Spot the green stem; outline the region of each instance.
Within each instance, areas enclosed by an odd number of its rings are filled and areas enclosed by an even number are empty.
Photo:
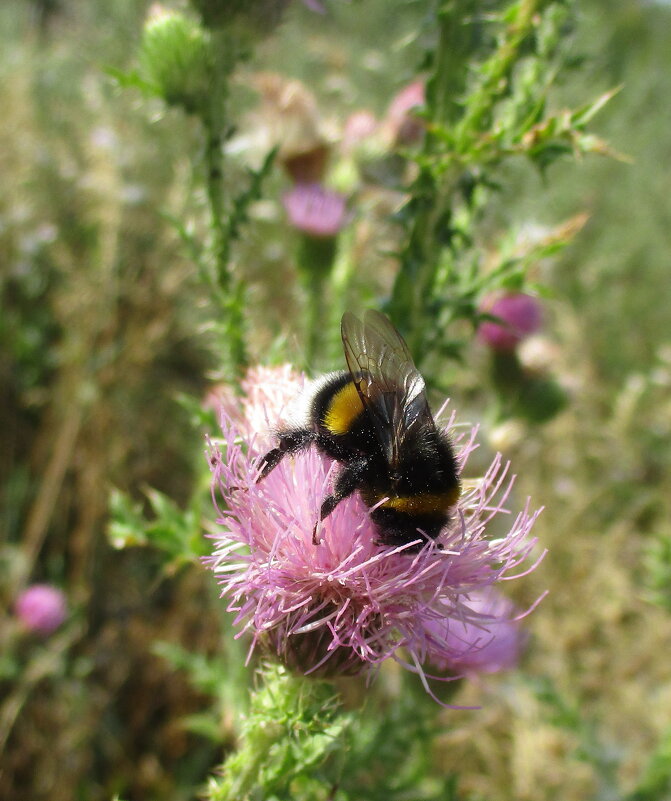
[[[298,270],[307,296],[307,337],[305,358],[306,366],[312,370],[318,367],[319,360],[323,354],[324,334],[328,326],[326,296],[328,288],[327,280],[332,272],[337,253],[337,239],[333,237],[318,238],[304,235],[301,241],[297,261]]]
[[[411,200],[408,210],[412,220],[407,245],[402,254],[400,268],[393,288],[389,309],[391,317],[405,334],[411,351],[418,357],[423,349],[426,319],[442,247],[449,244],[450,233],[451,203],[455,182],[455,175],[439,174],[433,162],[445,146],[438,133],[455,125],[462,111],[459,100],[464,90],[468,58],[473,48],[473,30],[466,23],[477,0],[449,0],[442,4],[437,12],[438,40],[434,55],[433,73],[427,84],[427,105],[428,128],[420,161],[423,165],[411,189]]]
[[[509,74],[518,60],[522,44],[534,28],[539,10],[546,0],[520,0],[507,10],[508,23],[493,54],[480,66],[478,73],[482,78],[477,87],[466,96],[465,87],[469,64],[478,45],[479,28],[475,22],[483,0],[446,0],[437,10],[438,40],[433,57],[433,72],[427,84],[426,106],[428,125],[423,150],[418,159],[420,172],[412,187],[406,213],[409,220],[407,245],[403,251],[389,306],[391,316],[405,336],[411,351],[418,360],[424,356],[429,343],[427,334],[436,306],[436,280],[446,249],[455,248],[453,215],[456,206],[458,188],[468,162],[478,163],[479,143],[488,126],[492,109],[508,88]],[[455,301],[449,293],[457,288],[445,286],[440,300],[443,307]]]
[[[308,331],[305,359],[307,367],[312,371],[316,369],[323,349],[324,331],[326,305],[324,301],[324,294],[325,284],[324,280],[316,277],[310,281],[308,289],[307,319]]]
[[[507,86],[508,76],[518,59],[521,45],[535,25],[535,18],[544,0],[520,0],[516,14],[508,26],[496,51],[487,64],[487,78],[470,97],[468,106],[458,126],[457,145],[460,152],[469,146],[474,136],[480,133],[493,106]]]
[[[252,799],[294,797],[289,793],[294,781],[311,782],[310,789],[314,792],[324,781],[327,758],[338,753],[346,745],[344,740],[349,724],[349,716],[341,710],[333,687],[325,682],[294,676],[278,665],[266,665],[261,674],[262,683],[252,694],[249,711],[242,724],[237,751],[227,758],[218,777],[211,779],[207,795],[208,801],[248,801]],[[316,773],[322,773],[321,778],[312,776]]]
[[[235,372],[241,375],[247,363],[244,330],[244,286],[231,270],[230,238],[228,225],[229,205],[226,201],[225,166],[223,146],[226,134],[226,117],[229,79],[237,59],[234,44],[225,32],[219,30],[213,37],[213,57],[212,86],[209,108],[203,118],[206,134],[206,186],[210,215],[210,224],[212,240],[213,280],[222,318],[223,340]]]

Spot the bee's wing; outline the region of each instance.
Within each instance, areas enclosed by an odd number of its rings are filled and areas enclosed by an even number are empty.
[[[373,422],[376,433],[391,467],[398,466],[398,455],[406,438],[416,425],[433,421],[426,396],[424,380],[414,364],[412,357],[402,337],[388,319],[379,312],[367,310],[362,321],[349,312],[344,314],[341,325],[341,332],[347,364],[357,386],[363,405]]]

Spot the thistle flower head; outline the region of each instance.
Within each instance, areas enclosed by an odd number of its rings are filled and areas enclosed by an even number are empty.
[[[288,364],[273,367],[255,366],[249,368],[241,382],[243,401],[231,390],[230,385],[218,385],[210,391],[204,401],[204,407],[214,409],[235,423],[247,443],[253,449],[256,432],[267,432],[292,415],[292,405],[298,398],[305,385],[305,378]]]
[[[436,667],[457,673],[492,673],[511,668],[517,664],[527,638],[521,628],[517,616],[519,612],[513,603],[490,586],[471,593],[465,604],[467,611],[463,618],[446,618],[438,623],[433,623],[432,627],[442,643],[454,653],[449,660],[437,654],[432,659]]]
[[[46,584],[35,584],[23,590],[15,601],[15,614],[25,629],[43,635],[52,634],[64,621],[67,613],[67,606],[65,597],[61,590]]]
[[[318,184],[297,184],[292,190],[284,195],[283,201],[290,223],[299,230],[315,238],[331,238],[337,235],[345,224],[347,215],[345,195],[331,191]]]
[[[542,324],[542,309],[539,300],[532,296],[522,293],[510,293],[487,299],[483,306],[483,310],[496,317],[500,318],[501,322],[487,321],[481,324],[478,332],[480,339],[495,350],[513,350],[524,339],[539,330]]]
[[[528,506],[511,516],[507,507],[513,482],[508,465],[497,455],[483,478],[465,485],[451,524],[432,542],[411,553],[413,542],[396,548],[378,544],[378,532],[358,492],[347,498],[319,525],[317,545],[312,538],[322,501],[331,488],[339,466],[313,448],[285,459],[259,483],[259,455],[273,444],[265,429],[250,437],[249,428],[222,411],[222,439],[211,445],[210,458],[213,474],[213,497],[219,511],[215,553],[209,560],[241,632],[250,633],[253,647],[260,646],[277,654],[282,661],[301,672],[320,675],[352,674],[393,658],[423,675],[423,663],[451,666],[474,651],[473,640],[459,636],[458,626],[475,621],[483,631],[485,618],[472,608],[472,598],[502,578],[511,578],[530,555],[536,541],[529,536],[538,512],[531,512]],[[475,431],[457,429],[453,414],[448,425],[461,471],[475,447]],[[492,538],[489,530],[508,514],[507,533]],[[244,420],[257,415],[245,411]]]

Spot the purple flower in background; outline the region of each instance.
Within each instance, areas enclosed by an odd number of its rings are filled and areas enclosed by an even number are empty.
[[[408,553],[413,543],[395,547],[377,544],[377,530],[358,492],[343,501],[319,526],[319,544],[313,543],[313,528],[339,466],[313,449],[285,459],[259,484],[259,457],[272,443],[267,431],[252,437],[222,410],[222,439],[211,446],[210,458],[213,474],[213,496],[219,513],[214,555],[209,559],[240,630],[251,635],[251,648],[259,646],[275,654],[286,664],[303,673],[326,676],[358,673],[391,657],[424,678],[423,663],[456,665],[459,658],[473,657],[473,641],[452,636],[464,620],[477,624],[478,616],[471,606],[473,597],[504,577],[509,579],[530,556],[536,540],[529,535],[538,514],[527,507],[507,519],[506,531],[492,538],[489,530],[495,520],[510,514],[507,504],[514,479],[499,455],[495,458],[482,480],[461,482],[465,486],[451,525],[418,552]],[[456,429],[453,414],[448,426],[461,472],[475,446],[475,430]]]
[[[454,673],[492,673],[515,667],[518,661],[527,638],[519,624],[519,611],[511,601],[490,586],[483,590],[476,591],[464,600],[465,613],[463,619],[447,618],[431,626],[432,632],[441,644],[441,652],[451,648],[453,656],[447,660],[443,655],[430,656],[430,661],[441,670],[448,670]]]
[[[500,318],[501,322],[486,321],[480,325],[478,333],[481,340],[496,350],[513,350],[520,341],[539,330],[542,324],[542,309],[539,300],[532,296],[522,293],[512,293],[493,298],[485,301],[482,310],[496,317]]]
[[[283,203],[292,226],[311,236],[321,238],[328,238],[336,236],[345,224],[347,213],[345,196],[336,192],[329,190],[319,184],[297,184],[293,189],[284,195]]]
[[[42,584],[37,584],[29,587],[20,593],[15,604],[15,613],[25,629],[44,635],[48,635],[57,629],[64,622],[67,612],[67,606],[64,594],[58,589],[50,585]]]

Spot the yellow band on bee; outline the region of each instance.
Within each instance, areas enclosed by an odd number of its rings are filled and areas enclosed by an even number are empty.
[[[427,514],[445,511],[456,503],[460,495],[460,488],[457,486],[447,492],[439,493],[424,493],[411,496],[405,496],[393,497],[386,500],[380,505],[380,508],[387,509],[391,509],[411,514]]]
[[[350,430],[352,423],[365,411],[354,382],[350,381],[333,395],[324,418],[324,425],[332,434],[339,435],[347,434]]]

